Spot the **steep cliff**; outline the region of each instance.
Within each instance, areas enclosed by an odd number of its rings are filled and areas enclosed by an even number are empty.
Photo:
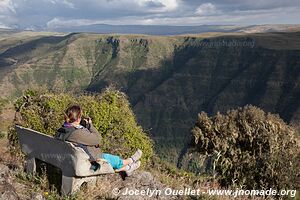
[[[281,33],[242,34],[209,33],[198,35],[163,37],[159,36],[127,35],[76,34],[64,35],[30,35],[29,33],[22,37],[13,34],[9,37],[2,37],[0,48],[0,92],[5,96],[17,96],[26,88],[45,87],[52,90],[65,91],[74,91],[83,90],[98,92],[108,85],[113,84],[129,95],[131,104],[139,122],[156,142],[156,148],[160,155],[176,163],[181,150],[190,139],[190,130],[193,125],[197,115],[201,110],[211,114],[247,104],[253,104],[273,113],[277,113],[287,122],[296,123],[300,121],[300,32],[295,32]]]

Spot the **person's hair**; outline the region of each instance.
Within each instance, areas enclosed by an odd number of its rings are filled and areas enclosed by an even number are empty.
[[[82,115],[82,110],[80,106],[78,105],[72,105],[70,106],[69,106],[65,112],[65,121],[69,123],[72,123],[78,120]]]

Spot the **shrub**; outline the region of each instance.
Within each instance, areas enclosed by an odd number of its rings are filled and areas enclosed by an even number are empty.
[[[203,112],[199,113],[197,122],[192,130],[194,151],[206,155],[214,157],[213,161],[216,173],[219,181],[222,186],[229,186],[242,187],[251,189],[276,188],[276,189],[299,188],[300,184],[300,145],[299,140],[296,136],[296,131],[282,120],[277,115],[266,113],[257,107],[251,106],[247,106],[234,110],[230,110],[224,115],[218,113],[213,117],[209,117]]]
[[[16,122],[24,126],[49,135],[54,135],[56,131],[62,124],[64,120],[63,114],[68,105],[76,103],[82,106],[83,110],[83,115],[91,117],[94,125],[102,136],[101,149],[105,152],[121,155],[123,157],[129,157],[138,148],[144,151],[143,161],[148,161],[153,154],[153,147],[152,140],[143,132],[142,127],[137,125],[135,117],[130,107],[129,103],[125,94],[112,88],[108,88],[100,94],[95,95],[85,94],[76,95],[63,93],[57,94],[49,92],[26,91],[22,97],[15,102],[15,107],[17,112],[17,116]],[[11,127],[8,137],[12,146],[16,146],[17,140],[15,130]]]

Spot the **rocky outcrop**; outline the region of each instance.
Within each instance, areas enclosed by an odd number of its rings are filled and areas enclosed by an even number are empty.
[[[97,177],[97,187],[95,188],[100,194],[101,198],[108,199],[131,200],[140,200],[149,199],[153,200],[158,199],[156,200],[171,199],[179,199],[179,196],[172,196],[164,194],[163,191],[168,187],[164,185],[155,178],[150,172],[142,171],[138,171],[131,176],[124,179],[120,178],[120,174],[113,174],[102,176]]]
[[[102,199],[135,200],[142,200],[146,199],[157,200],[181,199],[181,197],[176,195],[166,195],[163,191],[170,187],[168,187],[155,178],[150,172],[142,171],[136,171],[132,176],[124,178],[121,177],[120,174],[115,174],[99,175],[97,178],[96,187],[90,187],[84,191],[79,191],[78,199]],[[17,176],[17,174],[22,173],[22,169],[13,169],[6,165],[7,164],[0,163],[0,199],[7,200],[32,199],[39,200],[45,199],[46,196],[48,196],[48,192],[44,192],[38,188],[36,192],[30,185],[31,184],[29,180],[25,181],[21,181]],[[45,186],[36,185],[37,188],[41,187],[45,188]],[[57,198],[59,194],[55,194]]]

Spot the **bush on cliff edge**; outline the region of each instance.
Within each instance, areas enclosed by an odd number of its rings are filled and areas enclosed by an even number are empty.
[[[15,103],[17,114],[16,123],[49,135],[54,135],[56,130],[61,126],[64,120],[63,114],[68,105],[76,103],[82,106],[84,116],[88,116],[91,117],[94,125],[102,136],[101,149],[106,152],[120,155],[125,158],[131,155],[138,148],[144,151],[143,161],[148,161],[153,154],[153,144],[151,139],[143,132],[142,127],[137,124],[135,117],[130,107],[129,103],[125,94],[112,88],[108,88],[100,94],[95,95],[85,94],[76,95],[63,93],[57,94],[49,92],[44,92],[28,90]],[[15,130],[11,128],[8,136],[11,146],[17,147],[16,146],[18,142]]]
[[[271,188],[278,189],[299,189],[300,185],[300,146],[299,139],[295,130],[276,115],[267,113],[256,107],[252,106],[246,106],[235,110],[230,110],[224,115],[218,113],[213,117],[209,117],[203,112],[198,115],[198,119],[192,131],[194,152],[213,157],[214,169],[219,181],[221,185],[227,187],[232,186],[241,188],[256,189],[267,189]]]

